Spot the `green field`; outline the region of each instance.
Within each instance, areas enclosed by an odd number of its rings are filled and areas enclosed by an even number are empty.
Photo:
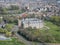
[[[25,45],[25,44],[17,40],[18,39],[13,38],[12,41],[0,41],[0,45]]]
[[[50,29],[47,31],[56,39],[54,40],[58,43],[60,43],[60,26],[58,26],[54,24],[51,22],[45,21],[47,27],[48,26]]]

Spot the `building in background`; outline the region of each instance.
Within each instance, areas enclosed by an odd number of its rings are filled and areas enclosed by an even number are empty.
[[[27,18],[25,19],[19,20],[19,24],[18,25],[23,28],[29,28],[27,27],[38,28],[36,29],[40,28],[43,28],[44,26],[44,24],[42,20],[35,18]]]

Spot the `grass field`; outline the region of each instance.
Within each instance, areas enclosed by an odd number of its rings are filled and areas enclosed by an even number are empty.
[[[46,26],[47,26],[51,29],[48,30],[50,34],[54,37],[57,43],[60,43],[60,26],[58,26],[54,24],[51,22],[45,21]]]
[[[17,40],[18,39],[13,38],[12,41],[0,41],[0,45],[25,45],[25,44]]]

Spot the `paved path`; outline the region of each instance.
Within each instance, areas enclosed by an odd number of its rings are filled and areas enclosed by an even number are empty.
[[[28,41],[23,37],[17,33],[18,29],[18,26],[14,25],[16,26],[11,30],[15,32],[15,34],[20,41],[25,43],[27,45],[45,45],[42,43],[37,43],[29,41]]]

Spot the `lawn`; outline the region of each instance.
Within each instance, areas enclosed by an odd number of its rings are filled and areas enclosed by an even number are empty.
[[[47,26],[51,29],[48,30],[50,34],[54,37],[57,43],[60,43],[60,26],[58,26],[54,24],[51,22],[45,21],[46,26]]]
[[[26,45],[24,43],[17,40],[18,39],[13,38],[12,41],[0,41],[0,45]]]
[[[54,24],[51,22],[44,22],[46,23],[46,27],[47,25],[50,29],[48,30],[53,34],[60,34],[60,26],[58,26]]]

